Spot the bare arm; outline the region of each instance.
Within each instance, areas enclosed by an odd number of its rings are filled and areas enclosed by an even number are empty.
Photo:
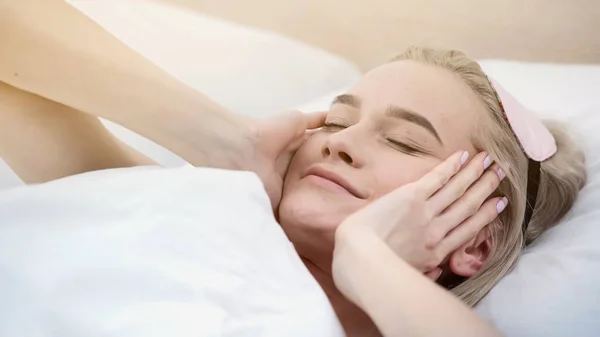
[[[352,284],[347,289],[347,296],[370,316],[384,336],[463,337],[499,337],[503,336],[495,328],[475,314],[472,310],[446,290],[436,284],[401,259],[380,239],[363,231],[359,232],[337,232],[336,239],[334,273],[345,273]]]
[[[25,183],[40,183],[76,174],[103,169],[155,164],[152,160],[132,149],[111,134],[97,118],[33,94],[23,91],[0,82],[0,155]]]
[[[62,0],[0,0],[0,81],[95,116],[107,119],[124,126],[164,146],[194,164],[227,168],[238,168],[252,156],[252,149],[246,140],[253,135],[242,119],[232,114],[206,97],[181,83],[123,44],[92,21]],[[239,153],[239,157],[230,154]]]

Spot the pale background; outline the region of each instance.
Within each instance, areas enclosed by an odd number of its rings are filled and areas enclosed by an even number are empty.
[[[460,49],[477,58],[497,58],[534,61],[580,63],[600,63],[600,1],[596,0],[412,0],[178,0],[159,0],[178,4],[204,13],[257,27],[269,29],[303,41],[347,58],[363,69],[368,69],[386,60],[410,44],[423,44]]]

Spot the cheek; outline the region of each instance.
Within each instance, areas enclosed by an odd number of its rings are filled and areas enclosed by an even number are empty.
[[[302,179],[309,167],[323,160],[321,151],[325,136],[317,134],[304,143],[293,159],[284,182],[283,197],[278,212],[280,223],[286,232],[291,228],[295,230],[325,233],[332,233],[346,217],[361,208],[364,204],[365,200],[354,199],[325,192]]]
[[[303,169],[307,169],[312,164],[319,160],[321,152],[323,141],[319,139],[316,135],[314,135],[306,140],[302,145],[296,152],[294,156],[290,165],[290,171],[295,171]]]
[[[323,140],[318,138],[318,134],[315,134],[303,143],[303,144],[296,152],[288,169],[288,171],[284,180],[284,197],[286,192],[286,188],[302,177],[309,167],[317,162],[321,159],[321,152]]]
[[[418,180],[430,171],[438,164],[438,160],[427,160],[422,158],[405,155],[398,155],[402,158],[391,156],[384,160],[378,161],[378,165],[374,168],[376,180],[374,186],[377,186],[374,195],[375,199],[380,197],[400,187]]]

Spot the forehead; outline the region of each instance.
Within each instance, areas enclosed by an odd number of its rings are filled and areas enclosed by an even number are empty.
[[[388,106],[392,105],[411,110],[428,119],[438,132],[444,143],[448,145],[450,152],[470,144],[470,137],[475,131],[476,126],[485,113],[483,104],[467,84],[457,75],[443,68],[424,64],[413,61],[398,61],[379,66],[368,73],[347,93],[359,96],[361,103],[361,110],[362,114],[382,113]]]

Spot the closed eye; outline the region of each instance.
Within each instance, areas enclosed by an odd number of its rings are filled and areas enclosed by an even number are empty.
[[[349,126],[340,123],[334,122],[325,122],[322,127],[323,130],[328,131],[337,131],[342,130],[348,127]]]
[[[412,145],[389,138],[386,137],[386,140],[396,149],[404,153],[411,155],[430,155],[433,154],[429,151],[417,145]]]

